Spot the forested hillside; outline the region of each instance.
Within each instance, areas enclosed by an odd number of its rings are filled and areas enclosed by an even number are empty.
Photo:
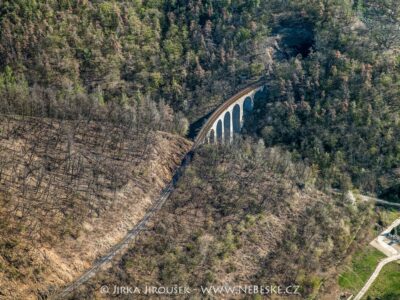
[[[372,233],[386,223],[378,219],[380,210],[347,195],[349,190],[400,202],[400,7],[397,0],[32,0],[2,0],[0,6],[0,295],[8,299],[44,298],[55,293],[89,267],[143,217],[192,144],[186,137],[190,128],[203,124],[204,118],[234,93],[257,81],[265,83],[264,94],[255,99],[253,113],[245,119],[243,130],[232,145],[203,145],[194,152],[194,160],[178,182],[172,197],[129,251],[109,272],[105,271],[71,297],[107,297],[97,291],[101,284],[138,285],[159,283],[164,285],[185,284],[196,287],[202,284],[297,284],[301,286],[301,297],[328,297],[342,294],[336,283],[339,265],[358,248],[368,243]]]
[[[238,1],[20,1],[4,1],[0,11],[1,28],[0,37],[0,92],[3,100],[0,109],[4,113],[69,117],[84,116],[108,118],[106,111],[114,111],[122,107],[136,108],[144,99],[161,104],[160,115],[171,107],[175,110],[175,126],[168,129],[185,135],[188,127],[187,119],[194,121],[205,115],[223,101],[227,95],[239,89],[249,80],[265,79],[268,87],[266,98],[259,102],[254,120],[248,127],[250,132],[258,131],[268,145],[283,144],[303,158],[307,158],[321,170],[323,185],[348,188],[352,186],[373,192],[383,193],[394,184],[391,172],[399,166],[399,65],[398,46],[400,13],[395,0],[369,1]]]
[[[281,16],[281,27],[295,23],[292,18],[301,18],[309,23],[302,30],[310,29],[309,41],[314,41],[309,52],[305,55],[276,60],[266,82],[267,88],[265,95],[257,101],[253,118],[246,124],[248,132],[256,132],[269,146],[282,145],[293,153],[294,157],[308,161],[319,173],[318,183],[321,188],[332,187],[345,190],[355,188],[365,192],[371,192],[392,199],[399,199],[400,135],[400,94],[399,77],[400,73],[399,38],[400,11],[396,1],[359,1],[352,6],[345,1],[320,1],[320,5],[303,6],[295,1],[286,9],[291,12],[296,11],[299,6],[303,8],[302,14],[292,13]],[[291,34],[301,32],[285,28],[282,35],[292,41],[296,39]]]
[[[182,137],[159,131],[136,132],[135,128],[98,121],[68,121],[62,120],[0,117],[0,299],[35,299],[43,297],[50,291],[70,281],[90,266],[96,258],[104,254],[116,243],[140,220],[155,200],[163,187],[171,178],[174,171],[189,148],[191,143]]]
[[[285,295],[291,299],[309,299],[318,295],[318,299],[336,299],[339,295],[335,287],[338,265],[368,233],[369,223],[373,220],[371,207],[366,202],[355,205],[339,196],[334,197],[316,190],[313,185],[316,178],[312,170],[303,164],[297,164],[291,161],[290,154],[278,148],[266,149],[262,142],[247,141],[230,147],[204,147],[195,157],[169,202],[159,213],[148,231],[144,232],[131,248],[113,268],[100,274],[79,290],[70,299],[80,297],[106,299],[108,295],[101,292],[100,286],[129,286],[142,288],[147,285],[174,286],[187,286],[192,288],[191,296],[243,299],[246,295],[230,294],[201,294],[201,286],[275,285],[286,286],[295,284],[300,286],[297,295]],[[155,295],[134,295],[140,299],[155,298]],[[122,299],[130,299],[128,295],[121,295]]]
[[[265,58],[256,55],[268,32],[266,20],[268,10],[260,9],[259,1],[96,1],[81,0],[45,1],[5,0],[0,9],[1,26],[0,39],[1,90],[4,100],[1,110],[35,115],[43,102],[45,113],[51,113],[54,103],[63,103],[68,106],[75,102],[81,103],[92,99],[101,104],[106,103],[131,104],[146,95],[157,101],[163,99],[177,110],[183,111],[190,117],[200,116],[221,101],[223,95],[246,79],[261,75],[264,68],[260,62]]]

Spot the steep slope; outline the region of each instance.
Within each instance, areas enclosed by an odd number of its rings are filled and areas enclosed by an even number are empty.
[[[2,267],[0,280],[1,292],[6,299],[35,298],[49,288],[55,288],[70,281],[87,268],[98,257],[102,255],[139,221],[165,184],[169,181],[174,170],[190,147],[190,142],[180,137],[164,132],[151,132],[145,137],[123,133],[121,128],[115,128],[111,124],[101,125],[94,122],[82,122],[30,119],[23,120],[6,118],[2,120],[1,127],[1,206],[0,262]]]
[[[298,292],[288,296],[297,299],[302,299],[320,292],[322,283],[336,274],[336,264],[347,255],[356,234],[361,238],[370,220],[370,207],[363,205],[354,205],[339,198],[322,193],[313,187],[314,177],[313,170],[302,164],[293,164],[290,160],[290,155],[275,148],[265,150],[262,144],[246,143],[232,147],[205,147],[201,149],[170,199],[158,215],[150,230],[143,233],[136,243],[113,268],[99,275],[70,297],[74,299],[83,297],[102,299],[110,297],[100,286],[109,286],[110,294],[115,286],[138,287],[142,293],[134,296],[140,299],[158,298],[157,294],[144,294],[147,286],[170,287],[174,286],[189,287],[194,295],[201,297],[208,296],[200,291],[202,287],[235,286],[255,285],[260,286],[299,286]],[[224,293],[210,293],[217,298],[243,298],[244,294]],[[120,292],[119,297],[128,299],[133,296]],[[328,284],[323,287],[325,293],[330,293]]]

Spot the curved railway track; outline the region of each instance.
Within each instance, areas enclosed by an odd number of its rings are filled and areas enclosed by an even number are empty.
[[[252,91],[262,86],[264,83],[263,81],[259,81],[252,84],[242,90],[231,97],[227,100],[215,110],[213,114],[208,118],[206,122],[202,127],[195,139],[195,141],[192,150],[195,150],[199,145],[203,143],[206,136],[209,131],[214,123],[220,116],[226,112],[227,108],[238,100],[238,99]]]
[[[128,247],[129,243],[133,241],[146,226],[149,220],[163,205],[173,191],[178,180],[182,175],[185,169],[189,164],[194,152],[204,141],[209,131],[216,120],[223,114],[224,114],[228,107],[235,102],[241,97],[264,84],[263,80],[251,84],[234,95],[227,100],[214,111],[201,128],[195,139],[191,149],[184,157],[180,165],[175,172],[172,179],[162,191],[157,199],[138,224],[128,232],[122,240],[111,248],[107,254],[95,261],[92,267],[73,282],[67,286],[57,295],[49,297],[51,299],[63,299],[96,274],[99,270],[108,267],[114,257],[121,253]],[[385,204],[393,204],[393,203],[377,199],[373,199],[377,202],[385,202]]]
[[[160,209],[171,194],[178,180],[189,163],[195,150],[203,143],[206,136],[215,121],[225,112],[228,107],[242,96],[263,85],[263,81],[259,81],[250,85],[232,96],[216,109],[203,125],[196,137],[191,149],[184,157],[180,165],[175,172],[172,179],[162,191],[158,198],[147,212],[140,222],[135,225],[125,236],[122,240],[111,248],[106,255],[96,260],[90,269],[86,270],[83,274],[70,284],[68,285],[59,293],[49,297],[49,299],[64,299],[71,293],[79,288],[83,284],[96,274],[100,270],[106,268],[117,255],[122,253],[146,226],[150,218]]]

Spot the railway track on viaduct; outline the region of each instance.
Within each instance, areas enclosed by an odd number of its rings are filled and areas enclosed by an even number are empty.
[[[93,277],[99,271],[109,267],[113,259],[124,252],[132,241],[136,238],[145,227],[153,215],[160,210],[163,205],[172,193],[178,180],[182,175],[186,167],[189,165],[194,152],[205,140],[213,124],[225,113],[228,108],[240,98],[262,86],[263,82],[259,81],[248,86],[232,96],[216,109],[207,120],[202,127],[196,137],[191,149],[184,157],[180,165],[175,171],[172,179],[161,192],[158,198],[144,216],[125,236],[120,242],[116,244],[109,250],[107,254],[95,261],[90,269],[86,270],[84,273],[71,283],[62,289],[62,291],[54,295],[49,297],[49,299],[63,299],[78,289],[83,284]]]
[[[99,271],[107,268],[115,257],[123,253],[129,245],[140,233],[145,228],[152,216],[156,214],[167,200],[172,193],[179,179],[182,175],[184,171],[189,164],[196,149],[207,140],[207,137],[215,124],[227,111],[231,107],[241,98],[258,89],[264,85],[264,82],[260,81],[251,84],[228,99],[214,111],[202,126],[195,139],[191,149],[184,157],[180,165],[175,171],[172,179],[161,192],[159,196],[145,215],[125,236],[122,240],[111,248],[106,255],[96,260],[90,269],[86,270],[82,275],[70,284],[68,285],[59,293],[49,297],[51,299],[63,299],[70,294],[78,289],[83,284],[95,275]],[[383,200],[367,197],[369,201],[372,199],[378,204],[382,204],[398,206],[400,204],[395,204]]]

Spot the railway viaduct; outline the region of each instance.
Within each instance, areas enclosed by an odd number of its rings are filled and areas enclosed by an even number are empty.
[[[60,291],[49,297],[49,299],[65,299],[69,293],[75,290],[92,277],[101,269],[110,265],[114,257],[124,251],[128,246],[146,226],[148,221],[163,205],[174,189],[176,183],[182,175],[185,168],[190,163],[191,157],[195,149],[200,145],[207,142],[212,143],[220,142],[223,143],[231,141],[235,133],[239,133],[246,115],[253,110],[254,102],[261,96],[264,91],[264,83],[259,82],[251,85],[234,95],[226,101],[212,113],[200,130],[195,140],[191,150],[185,156],[180,165],[175,172],[171,181],[163,190],[158,198],[139,223],[127,233],[123,239],[111,248],[107,254],[96,260],[88,270]]]
[[[230,98],[214,111],[204,124],[197,135],[191,150],[186,155],[177,169],[170,183],[164,189],[140,222],[135,227],[130,230],[122,240],[111,248],[107,254],[100,258],[84,273],[78,278],[58,292],[48,298],[51,299],[65,299],[65,297],[96,274],[101,269],[110,265],[114,257],[124,251],[128,246],[146,226],[150,218],[161,208],[172,192],[177,182],[183,173],[185,169],[190,163],[192,155],[198,146],[204,143],[226,143],[231,141],[235,134],[239,133],[247,114],[253,110],[254,103],[265,92],[265,87],[263,82],[259,82],[253,84],[242,90]],[[400,204],[364,196],[362,196],[364,201],[373,201],[381,204],[398,206]]]
[[[259,98],[266,88],[262,82],[258,82],[253,84],[242,90],[227,100],[219,107],[218,107],[205,123],[197,135],[193,148],[197,148],[201,143],[225,143],[229,142],[233,139],[234,135],[239,133],[243,125],[243,122],[246,117],[253,109],[255,100]]]

